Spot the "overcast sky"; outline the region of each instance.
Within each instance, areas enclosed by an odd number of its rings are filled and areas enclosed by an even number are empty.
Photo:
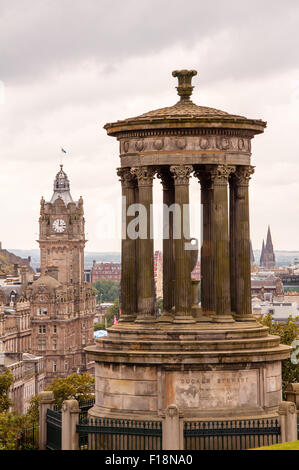
[[[61,145],[67,150],[64,166],[70,179],[72,196],[76,200],[83,195],[88,243],[87,251],[119,251],[120,247],[116,223],[120,214],[120,184],[115,170],[119,165],[117,140],[106,135],[103,124],[176,103],[176,80],[170,75],[173,69],[188,68],[199,70],[194,82],[194,102],[251,118],[261,118],[269,123],[264,134],[254,138],[252,164],[256,166],[256,172],[251,182],[250,198],[251,208],[251,236],[254,249],[260,248],[270,223],[275,249],[299,250],[299,153],[298,149],[299,129],[299,2],[295,0],[270,0],[243,2],[232,0],[208,2],[200,0],[44,0],[0,0],[0,218],[1,222],[0,239],[6,248],[37,249],[39,206],[41,195],[48,201],[52,194],[53,181],[61,159]],[[193,236],[199,236],[199,223],[195,220],[200,204],[199,184],[193,182],[191,186]],[[160,184],[155,184],[155,202],[161,198]]]

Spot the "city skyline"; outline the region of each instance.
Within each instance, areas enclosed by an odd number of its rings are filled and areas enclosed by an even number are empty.
[[[66,1],[44,4],[31,0],[31,8],[26,9],[14,1],[2,3],[1,50],[5,65],[0,76],[2,94],[0,100],[1,171],[0,182],[1,209],[3,220],[1,235],[4,248],[37,249],[37,239],[40,197],[50,200],[53,181],[61,160],[70,179],[73,196],[84,198],[87,239],[87,251],[120,251],[120,234],[110,240],[101,238],[103,224],[107,218],[107,207],[113,206],[118,221],[120,191],[115,168],[119,166],[117,143],[108,138],[102,126],[107,122],[140,114],[149,110],[172,105],[177,101],[175,80],[171,76],[171,70],[182,68],[196,68],[200,74],[194,79],[194,102],[254,118],[266,120],[268,124],[263,137],[255,137],[252,163],[257,168],[250,185],[251,237],[254,249],[259,248],[270,224],[275,250],[299,250],[297,239],[299,224],[293,215],[294,201],[298,198],[299,186],[296,180],[299,167],[296,157],[297,118],[299,105],[299,66],[293,42],[298,36],[296,17],[299,6],[288,0],[281,10],[279,2],[271,2],[271,9],[256,2],[244,18],[244,9],[233,0],[219,5],[217,11],[205,4],[203,18],[199,2],[191,2],[184,12],[176,1],[160,6],[154,22],[145,23],[143,19],[152,15],[159,3],[144,1],[142,6],[133,1],[111,5],[90,1],[80,5]],[[200,185],[192,181],[190,191],[192,205],[200,205]],[[155,182],[155,198],[158,203],[161,199],[160,182]],[[199,235],[191,225],[192,237]],[[61,151],[62,146],[67,152],[66,156]]]

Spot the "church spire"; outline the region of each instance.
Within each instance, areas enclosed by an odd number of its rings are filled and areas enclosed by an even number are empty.
[[[260,260],[260,266],[263,266],[264,258],[264,251],[265,247],[264,244],[264,240],[263,240],[261,253]]]
[[[273,269],[275,266],[275,257],[272,240],[270,228],[270,226],[268,226],[268,231],[267,233],[266,246],[263,241],[262,251],[260,261],[260,266],[261,266],[267,269]]]
[[[266,249],[269,250],[273,251],[273,246],[272,239],[271,235],[270,226],[268,226],[267,238],[266,245]]]

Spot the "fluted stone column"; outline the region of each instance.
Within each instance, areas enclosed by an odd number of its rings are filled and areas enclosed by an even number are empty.
[[[122,314],[119,321],[122,322],[128,322],[132,321],[136,318],[137,306],[137,281],[136,277],[137,265],[137,241],[128,235],[128,226],[134,216],[128,216],[128,209],[132,204],[136,204],[138,201],[138,189],[136,177],[131,173],[130,168],[120,168],[116,171],[119,177],[122,185],[122,195],[123,199],[122,210],[122,242],[121,265],[121,304]]]
[[[193,167],[190,165],[179,165],[177,166],[171,166],[170,170],[174,177],[175,197],[176,208],[174,214],[174,248],[175,280],[175,315],[174,322],[179,323],[194,323],[195,321],[191,314],[192,300],[191,273],[191,262],[190,251],[186,249],[190,241],[189,199],[189,180]]]
[[[155,321],[154,296],[154,272],[153,219],[152,215],[153,193],[153,180],[156,170],[152,167],[143,166],[130,169],[131,173],[136,176],[138,184],[138,203],[140,207],[139,214],[140,221],[139,224],[139,230],[140,234],[137,246],[137,317],[136,322],[150,322]]]
[[[230,245],[229,243],[230,255],[230,280],[231,302],[231,310],[234,315],[236,311],[236,303],[235,299],[236,293],[236,264],[235,229],[235,225],[236,221],[235,212],[235,201],[236,197],[235,185],[233,181],[233,172],[229,179],[229,185],[230,189],[229,194],[230,201],[229,206],[229,237]]]
[[[174,251],[173,228],[173,207],[175,195],[174,194],[174,181],[172,175],[168,166],[159,168],[157,176],[160,177],[163,188],[163,312],[158,321],[171,321],[173,318],[174,296],[174,284],[175,280],[174,265]]]
[[[213,318],[214,321],[221,322],[234,322],[231,312],[230,287],[230,269],[229,246],[228,215],[228,196],[227,192],[228,180],[230,173],[234,171],[236,167],[224,165],[208,165],[206,168],[210,173],[213,189],[213,197],[212,212],[214,232],[215,268],[215,284],[216,306],[216,314]]]
[[[204,166],[195,171],[195,176],[199,179],[201,186],[202,220],[202,235],[201,258],[201,305],[203,314],[207,315],[216,313],[216,301],[215,278],[215,271],[216,267],[215,262],[214,226],[213,207],[213,182],[210,172],[205,170]]]
[[[236,320],[241,321],[256,321],[252,315],[251,296],[251,280],[250,247],[249,207],[249,198],[248,191],[250,178],[254,171],[253,166],[238,166],[235,173],[232,174],[230,181],[231,200],[233,200],[231,216],[232,220],[231,227],[230,243],[233,250],[234,260],[231,261],[231,265],[233,285],[231,286],[232,294],[234,301],[234,311]]]

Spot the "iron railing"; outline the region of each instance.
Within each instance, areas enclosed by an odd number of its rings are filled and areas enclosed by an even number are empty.
[[[49,450],[61,450],[61,442],[62,420],[62,415],[60,411],[51,410],[48,407],[46,416],[47,432],[47,443],[46,448]]]
[[[79,450],[162,450],[162,421],[142,421],[121,419],[103,418],[94,418],[86,416],[81,417],[77,426],[77,431],[79,438]]]
[[[184,421],[184,450],[241,450],[275,444],[279,442],[281,433],[278,419],[256,419],[252,420],[218,421]]]
[[[39,425],[35,425],[30,428],[23,429],[21,432],[20,438],[18,440],[18,449],[23,450],[37,450],[39,447]]]
[[[95,398],[91,398],[91,399],[79,402],[80,413],[79,416],[79,420],[82,420],[87,417],[88,410],[95,405]]]

